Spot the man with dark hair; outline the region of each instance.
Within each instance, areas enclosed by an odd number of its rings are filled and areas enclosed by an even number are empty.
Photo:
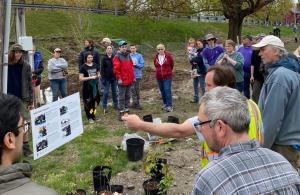
[[[97,66],[100,70],[100,59],[98,51],[94,48],[94,44],[93,40],[85,40],[84,45],[84,50],[80,52],[78,59],[78,67],[80,71],[80,67],[85,63],[85,55],[88,53],[86,52],[91,52],[93,55],[93,61]]]
[[[205,85],[206,91],[208,91],[217,86],[227,86],[231,88],[235,88],[236,79],[235,78],[233,70],[231,68],[224,66],[214,66],[210,68],[209,68],[207,72],[207,74],[205,78],[205,82],[206,86]]]
[[[24,136],[28,130],[29,125],[24,119],[22,113],[22,105],[21,101],[17,98],[10,95],[0,94],[0,162],[0,194],[5,195],[14,195],[18,194],[29,195],[52,195],[57,194],[55,191],[46,187],[38,185],[30,181],[31,171],[31,165],[27,163],[19,163],[22,155],[22,150],[23,140]]]
[[[206,93],[201,99],[198,117],[199,122],[194,127],[203,135],[210,149],[215,152],[219,153],[218,157],[214,160],[208,163],[208,165],[197,174],[191,195],[222,194],[299,194],[300,190],[300,178],[297,172],[287,160],[279,154],[266,148],[262,148],[256,140],[250,140],[248,133],[248,129],[250,122],[250,115],[247,100],[243,95],[236,90],[226,87],[217,87]]]

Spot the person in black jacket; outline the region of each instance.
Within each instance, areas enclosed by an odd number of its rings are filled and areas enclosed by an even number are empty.
[[[191,59],[190,62],[192,66],[192,73],[191,75],[193,79],[194,94],[193,101],[192,99],[191,103],[198,103],[199,101],[199,85],[200,83],[201,94],[203,95],[205,91],[205,79],[206,71],[207,71],[203,61],[202,55],[203,45],[204,45],[199,38],[197,41],[197,56]]]
[[[100,59],[98,51],[94,48],[94,44],[93,40],[85,40],[84,44],[85,46],[84,50],[80,52],[80,54],[78,60],[78,69],[79,71],[81,67],[85,62],[84,57],[85,57],[87,52],[91,52],[93,55],[93,64],[94,62],[99,69],[100,67]]]
[[[113,50],[112,46],[107,46],[106,50],[106,54],[103,57],[101,61],[101,69],[100,69],[102,85],[104,86],[104,89],[102,101],[102,106],[104,110],[104,114],[106,114],[107,110],[107,106],[109,93],[109,89],[111,86],[112,95],[113,105],[115,109],[118,109],[117,90],[117,83],[115,75],[113,71],[113,65],[112,60],[114,56],[113,54]]]

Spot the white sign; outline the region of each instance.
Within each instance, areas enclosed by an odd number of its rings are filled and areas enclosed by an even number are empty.
[[[31,116],[32,131],[34,160],[35,160],[45,155],[59,147],[64,144],[72,140],[78,136],[83,133],[83,126],[81,112],[79,92],[67,97],[35,109],[30,112]]]

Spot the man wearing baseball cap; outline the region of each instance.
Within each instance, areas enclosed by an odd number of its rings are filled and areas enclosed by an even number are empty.
[[[127,51],[127,42],[123,40],[118,41],[119,50],[113,59],[113,68],[117,79],[119,91],[119,119],[121,122],[121,118],[124,114],[129,112],[129,107],[130,95],[131,85],[133,84],[134,80],[133,62],[132,61],[130,55]]]
[[[260,50],[259,56],[260,55],[263,63],[266,67],[267,75],[260,94],[259,102],[259,106],[261,110],[264,130],[264,146],[280,153],[291,162],[291,163],[299,172],[300,168],[300,122],[299,118],[300,114],[300,82],[299,65],[296,60],[288,56],[288,54],[284,47],[284,43],[277,36],[269,35],[262,39],[259,43],[253,45],[253,47]]]

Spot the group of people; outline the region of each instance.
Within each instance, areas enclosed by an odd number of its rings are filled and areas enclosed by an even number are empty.
[[[85,41],[85,49],[79,54],[79,80],[83,82],[82,89],[82,95],[85,111],[90,123],[95,121],[96,103],[100,104],[100,98],[99,91],[103,90],[103,97],[101,103],[105,114],[107,112],[108,92],[111,87],[114,108],[119,110],[120,118],[129,129],[148,132],[159,136],[176,138],[197,135],[201,144],[201,170],[196,177],[192,194],[265,194],[269,193],[282,194],[299,194],[300,190],[300,108],[300,66],[297,58],[287,52],[281,39],[272,35],[257,37],[257,43],[252,45],[252,37],[248,36],[243,37],[243,46],[237,48],[232,40],[225,40],[225,49],[216,43],[215,35],[207,34],[204,40],[196,40],[197,49],[189,43],[188,51],[192,69],[196,70],[193,76],[195,92],[192,102],[199,103],[199,110],[198,115],[188,119],[181,124],[168,123],[156,124],[144,121],[134,114],[127,115],[130,106],[141,109],[139,98],[139,84],[142,77],[141,70],[144,66],[144,61],[142,55],[137,53],[135,44],[130,46],[130,52],[127,51],[127,41],[119,40],[117,51],[112,45],[110,39],[104,38],[105,53],[101,58],[93,46],[93,42],[89,40]],[[30,172],[30,166],[18,162],[21,155],[23,142],[29,144],[25,134],[28,129],[28,124],[21,109],[21,99],[26,106],[30,107],[32,102],[32,76],[38,73],[32,74],[31,68],[22,58],[23,48],[17,44],[12,46],[9,70],[9,81],[8,92],[14,96],[0,94],[0,152],[1,158],[0,175],[12,175],[8,179],[12,184],[1,187],[0,192],[10,194],[35,190],[43,193],[56,194],[53,190],[36,185],[30,182],[26,173]],[[162,109],[168,112],[173,111],[172,100],[172,75],[174,64],[173,56],[166,51],[164,44],[157,44],[157,52],[153,61],[156,71],[156,77],[163,101]],[[60,57],[61,49],[56,47],[53,54],[53,58],[48,61],[48,76],[53,93],[53,101],[57,100],[58,96],[66,97],[66,70],[68,63]],[[255,72],[261,74],[262,87],[258,100],[258,105],[250,99],[250,93],[246,92],[246,88],[250,90],[249,83],[257,80]],[[196,93],[200,82],[202,93],[202,98]],[[13,72],[18,72],[21,77],[17,77]],[[12,177],[19,174],[23,176],[19,178]],[[130,98],[134,98],[131,106]],[[40,62],[34,66],[39,67]]]
[[[257,106],[253,101],[241,93],[241,89],[244,85],[238,82],[243,80],[243,66],[244,58],[242,54],[235,50],[235,43],[229,39],[225,43],[225,52],[221,53],[222,48],[217,46],[211,47],[209,45],[214,40],[208,40],[208,45],[201,53],[194,54],[198,59],[189,58],[193,67],[202,64],[206,69],[205,74],[197,76],[204,76],[206,93],[201,97],[198,115],[188,119],[181,124],[166,123],[158,124],[143,121],[136,115],[123,116],[122,118],[126,126],[130,129],[138,131],[144,131],[164,137],[184,137],[196,134],[202,144],[201,159],[202,169],[196,177],[192,194],[277,194],[300,194],[300,119],[300,76],[298,59],[287,52],[281,39],[272,35],[262,37],[259,36],[256,44],[252,45],[257,58],[255,62],[260,61],[259,68],[265,71],[262,75],[263,83]],[[205,62],[215,58],[215,63],[211,66],[205,66]],[[254,67],[250,67],[250,80],[254,80],[253,75]],[[205,58],[205,50],[210,54],[210,58]],[[220,53],[217,57],[213,55],[220,49]],[[196,97],[192,102],[197,102]],[[207,37],[213,37],[210,33]],[[243,37],[250,40],[249,37]],[[252,66],[252,62],[248,63]]]
[[[118,44],[118,51],[115,50],[110,39],[108,38],[104,38],[101,43],[105,49],[105,54],[101,55],[95,50],[93,40],[85,40],[85,49],[80,53],[78,62],[79,68],[79,80],[83,81],[82,92],[85,112],[90,123],[94,123],[96,116],[95,117],[96,109],[96,104],[100,104],[100,96],[99,92],[102,91],[103,95],[101,102],[104,114],[106,114],[108,110],[108,102],[109,92],[111,88],[113,108],[119,111],[119,118],[129,111],[129,107],[141,110],[142,108],[140,104],[140,83],[142,76],[142,72],[141,70],[144,66],[144,60],[142,55],[137,52],[137,48],[135,44],[130,45],[130,52],[127,51],[127,42],[123,40],[119,40]],[[132,104],[130,104],[130,100],[132,97]]]
[[[242,36],[242,45],[237,46],[235,42],[229,39],[225,41],[224,45],[220,44],[221,43],[217,44],[217,38],[212,34],[207,34],[204,39],[198,39],[190,38],[188,42],[187,51],[189,61],[192,67],[192,74],[194,91],[194,95],[193,99],[190,103],[198,103],[199,99],[199,86],[200,84],[201,93],[204,94],[205,90],[205,75],[209,67],[216,65],[222,65],[231,67],[234,71],[236,79],[236,89],[243,93],[250,100],[250,85],[252,82],[253,88],[252,98],[257,104],[259,95],[263,80],[263,74],[260,70],[261,60],[258,55],[258,52],[252,49],[253,37],[249,35]],[[255,41],[257,42],[262,39],[266,35],[261,34],[257,36]]]

